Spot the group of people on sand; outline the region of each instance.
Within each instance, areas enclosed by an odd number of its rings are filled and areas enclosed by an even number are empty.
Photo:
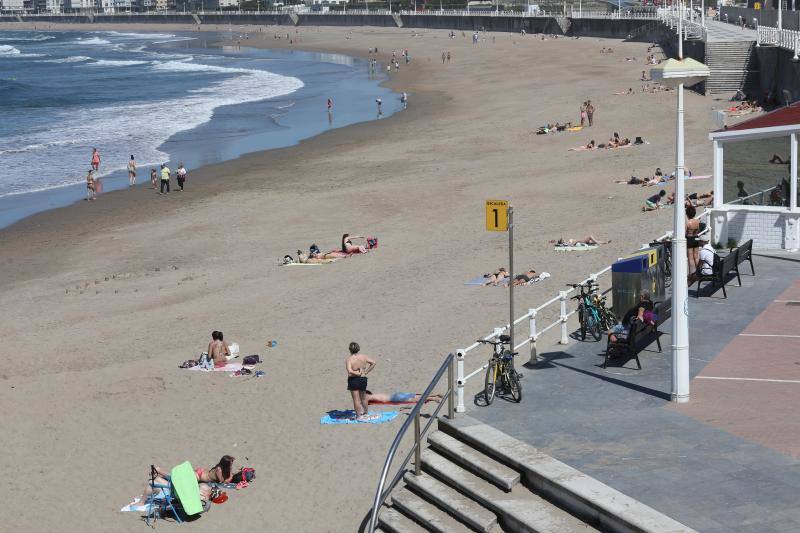
[[[346,233],[342,235],[340,248],[325,252],[321,252],[320,248],[315,244],[311,244],[307,253],[297,249],[297,263],[329,263],[341,258],[357,254],[363,254],[368,252],[378,246],[378,241],[377,237],[353,235]],[[283,259],[284,264],[292,263],[296,261],[292,256],[287,254]],[[353,241],[363,241],[363,244],[358,244]]]
[[[504,267],[500,267],[496,272],[484,274],[483,286],[497,286],[503,284],[503,280],[509,279],[510,275]],[[515,286],[522,286],[538,280],[540,275],[532,268],[524,272],[516,275],[515,274],[512,284]],[[504,285],[509,286],[506,282]]]
[[[593,126],[594,118],[595,108],[590,99],[581,104],[579,112],[580,120],[580,124],[582,127],[586,125],[587,121],[589,127]]]
[[[668,193],[662,188],[658,193],[651,196],[646,199],[641,211],[651,211],[666,207],[675,203],[675,192]],[[713,190],[703,192],[697,192],[686,195],[684,199],[684,206],[687,207],[689,206],[700,207],[708,206],[713,204]]]
[[[87,200],[95,200],[102,191],[102,181],[100,177],[95,174],[99,171],[101,160],[100,153],[97,148],[93,148],[90,163],[90,168],[86,176],[87,196]],[[160,178],[155,168],[151,168],[150,174],[151,188],[158,189],[157,183],[160,181],[160,190],[159,194],[165,194],[164,189],[168,194],[170,191],[170,185],[171,171],[166,163],[161,165]],[[134,187],[136,183],[137,171],[137,164],[134,155],[131,154],[126,166],[129,182],[129,188]],[[187,174],[184,164],[181,161],[175,174],[180,191],[184,190]]]
[[[645,144],[644,140],[640,137],[636,137],[634,141],[632,141],[628,138],[621,138],[617,132],[614,132],[611,138],[605,143],[598,143],[594,140],[592,140],[584,146],[570,149],[574,151],[583,151],[601,149],[616,149],[636,145]]]
[[[638,185],[643,187],[660,185],[675,180],[675,173],[668,174],[664,174],[659,167],[657,167],[652,177],[642,177],[632,176],[626,180],[615,180],[615,183],[619,184]],[[692,177],[692,172],[687,168],[684,172],[685,177]]]
[[[583,245],[590,246],[598,246],[603,244],[607,244],[612,242],[611,240],[601,241],[590,235],[588,235],[581,239],[574,239],[570,238],[566,239],[560,238],[557,240],[552,240],[548,243],[553,244],[557,247],[571,247]]]

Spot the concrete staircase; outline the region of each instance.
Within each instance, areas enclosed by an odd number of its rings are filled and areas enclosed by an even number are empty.
[[[398,28],[402,28],[404,25],[401,17],[400,14],[394,13],[392,15],[396,25]]]
[[[197,14],[192,14],[192,17],[197,25],[201,25],[202,24],[201,20]]]
[[[441,533],[470,532],[492,533],[509,532],[546,533],[608,531],[651,531],[679,533],[694,531],[677,522],[519,441],[493,428],[468,417],[460,416],[455,420],[439,419],[439,429],[428,436],[428,448],[422,452],[421,465],[423,473],[417,477],[412,471],[405,474],[404,484],[396,487],[379,514],[380,531],[396,533],[432,531]]]
[[[711,71],[710,78],[706,81],[706,94],[725,93],[730,93],[740,90],[749,93],[758,88],[758,72],[756,65],[755,42],[751,41],[723,42],[711,41],[706,43],[705,50],[705,62]]]
[[[571,27],[572,22],[571,19],[565,16],[554,16],[553,18],[561,30],[562,35],[567,35]]]

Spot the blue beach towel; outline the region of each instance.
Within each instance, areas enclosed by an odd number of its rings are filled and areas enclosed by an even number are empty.
[[[483,276],[479,276],[464,283],[465,285],[472,286],[482,286],[486,285],[487,279]],[[503,278],[498,284],[498,286],[508,285],[508,278]]]
[[[320,423],[324,425],[343,424],[379,424],[389,422],[398,416],[398,411],[388,411],[377,413],[375,414],[381,414],[379,418],[366,421],[358,421],[354,419],[355,413],[353,410],[334,410],[327,413],[321,418]]]

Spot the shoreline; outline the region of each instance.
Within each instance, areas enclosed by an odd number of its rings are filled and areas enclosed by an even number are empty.
[[[612,95],[636,83],[642,64],[624,62],[624,54],[644,57],[647,44],[594,39],[544,41],[504,34],[472,46],[467,38],[448,39],[446,30],[427,31],[413,38],[409,29],[302,28],[302,47],[364,57],[369,47],[410,49],[413,63],[388,81],[411,95],[407,112],[327,132],[290,147],[251,154],[202,169],[204,183],[181,195],[140,201],[144,190],[39,215],[0,233],[0,305],[12,310],[4,320],[10,357],[0,375],[0,393],[12,431],[0,433],[0,446],[9,451],[0,467],[37,463],[40,471],[29,484],[9,491],[7,528],[22,531],[80,527],[88,531],[140,531],[141,521],[117,512],[144,483],[147,464],[173,465],[188,459],[204,467],[226,452],[259,471],[259,480],[191,525],[199,533],[224,529],[234,517],[241,531],[354,531],[368,510],[382,462],[399,424],[333,427],[320,425],[320,416],[329,410],[351,408],[343,362],[349,341],[356,341],[378,361],[369,389],[378,392],[421,391],[442,357],[508,319],[508,293],[502,289],[466,287],[464,282],[507,262],[506,236],[485,232],[483,202],[491,198],[508,198],[515,206],[515,262],[553,277],[514,293],[521,312],[552,297],[564,284],[582,279],[668,229],[671,210],[641,213],[643,199],[657,190],[614,184],[613,180],[669,167],[674,159],[674,94]],[[205,348],[211,330],[221,330],[245,352],[262,354],[264,378],[233,378],[182,371],[176,366]],[[379,250],[315,269],[278,267],[281,256],[314,243],[332,249],[343,232],[380,237]],[[711,168],[707,121],[712,100],[686,95],[687,163],[698,175]],[[69,477],[88,453],[95,467],[117,481],[95,501],[98,511],[89,526],[76,517],[65,494],[92,490],[91,482]],[[534,132],[541,123],[575,118],[581,99],[597,102],[597,124],[591,131],[537,136]],[[574,153],[568,150],[593,138],[602,143],[614,131],[652,143],[627,150]],[[555,252],[548,240],[588,234],[613,242],[590,253]],[[438,58],[443,50],[453,51],[453,63],[443,65]],[[481,364],[483,352],[465,362],[469,371]],[[47,501],[50,512],[43,515],[32,501]],[[598,54],[610,41],[618,56]],[[263,348],[268,339],[278,339],[277,348]],[[167,414],[150,408],[167,405]]]
[[[0,228],[0,241],[4,232],[11,230],[19,224],[31,224],[38,225],[41,221],[31,219],[36,216],[50,211],[71,208],[77,209],[84,203],[85,187],[82,183],[77,183],[33,191],[16,194],[0,200],[11,203],[18,196],[24,196],[27,205],[38,201],[50,204],[50,207],[37,208],[33,207],[24,209],[32,212],[5,225]],[[380,119],[375,118],[339,126],[305,137],[294,140],[285,146],[269,147],[242,154],[234,158],[189,169],[191,176],[190,188],[195,189],[198,185],[202,187],[208,179],[218,173],[219,167],[248,155],[262,154],[274,150],[293,147],[304,141],[327,133],[363,123],[389,119],[403,109],[398,109],[393,112],[389,111],[385,116]],[[35,31],[85,31],[90,27],[95,31],[134,30],[146,33],[160,31],[190,32],[195,30],[190,26],[170,25],[170,28],[143,29],[138,25],[108,25],[110,29],[98,28],[94,25],[80,24],[61,24],[57,26],[69,26],[68,30],[61,28]],[[137,185],[132,191],[126,186],[115,187],[103,193],[98,197],[98,201],[107,202],[113,202],[112,207],[125,208],[129,207],[119,194],[129,194],[134,191],[151,190],[148,185],[149,177],[145,175],[145,166],[143,163]],[[174,139],[185,135],[189,132],[208,125],[208,122],[177,133],[155,148],[169,144]],[[128,179],[123,169],[103,177],[104,180],[124,181]],[[235,45],[235,41],[230,41],[222,39],[208,43],[210,47],[220,49],[227,46]],[[267,48],[285,51],[291,51],[290,46],[250,46],[254,50]],[[74,189],[77,193],[74,200],[68,200],[63,197],[69,189]],[[397,95],[393,88],[389,86],[389,80],[383,80],[377,84],[378,87],[387,88],[393,91],[393,95]],[[220,28],[204,28],[201,33],[223,33]],[[325,53],[331,53],[331,50],[303,49],[302,52]],[[340,53],[340,55],[363,60],[365,55]],[[289,97],[303,91],[305,86],[299,90],[279,98]],[[171,154],[170,159],[182,159],[176,154]],[[0,23],[0,31],[6,31],[4,24]],[[243,31],[258,27],[248,26]],[[383,78],[385,73],[378,72]],[[18,29],[18,31],[30,31],[26,30]]]

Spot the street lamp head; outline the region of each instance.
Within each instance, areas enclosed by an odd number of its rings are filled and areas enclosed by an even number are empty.
[[[690,58],[686,58],[681,60],[674,59],[670,59],[651,69],[651,79],[670,86],[676,86],[682,83],[686,86],[691,86],[703,81],[710,76],[710,70],[706,65]]]

